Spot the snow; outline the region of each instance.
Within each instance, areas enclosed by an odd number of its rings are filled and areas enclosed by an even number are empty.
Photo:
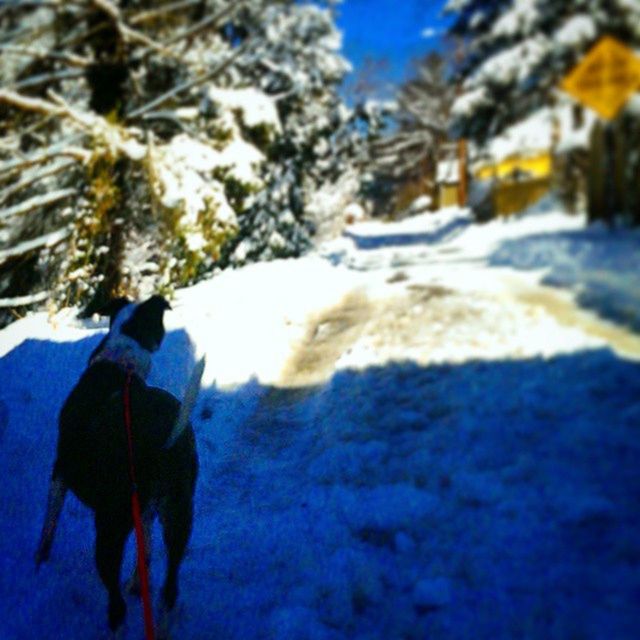
[[[491,104],[486,87],[479,87],[462,93],[454,102],[452,108],[452,114],[456,116],[462,116],[469,115],[483,106],[487,106]]]
[[[432,198],[425,194],[423,194],[414,199],[411,203],[407,208],[407,212],[411,215],[421,214],[432,209],[433,203]]]
[[[566,47],[583,47],[594,40],[598,31],[595,23],[592,17],[587,14],[578,14],[569,18],[555,33],[554,40]]]
[[[540,34],[536,35],[525,40],[489,57],[486,61],[479,65],[478,69],[464,82],[464,89],[476,89],[489,82],[499,85],[504,85],[514,82],[520,83],[527,79],[531,72],[548,54],[553,45],[548,38]]]
[[[491,32],[494,37],[512,37],[520,33],[525,34],[530,33],[538,17],[538,10],[534,0],[516,0],[511,9],[507,11],[496,20],[491,28]]]
[[[265,159],[264,155],[255,147],[242,139],[232,123],[233,138],[220,150],[184,134],[174,136],[167,144],[149,147],[155,178],[155,187],[164,206],[170,209],[176,209],[182,212],[179,222],[184,231],[188,248],[192,251],[199,251],[206,244],[201,228],[201,214],[213,208],[216,220],[225,225],[237,224],[236,215],[225,194],[224,185],[214,177],[215,170],[225,170],[231,176],[243,184],[256,188],[262,184],[257,172]]]
[[[544,107],[522,121],[508,128],[500,135],[493,137],[487,146],[492,158],[496,160],[501,160],[517,154],[525,155],[540,151],[547,151],[551,149],[554,121],[554,110]]]
[[[638,117],[640,114],[640,94],[636,93],[629,100],[624,108],[627,114],[633,117]]]
[[[365,220],[366,216],[366,212],[362,204],[358,202],[351,202],[345,207],[344,211],[344,215],[345,219],[352,222]]]
[[[250,87],[242,89],[224,89],[216,87],[210,87],[207,92],[208,97],[214,102],[220,104],[223,108],[233,111],[238,109],[241,113],[242,121],[245,126],[251,128],[261,125],[266,125],[279,134],[282,129],[275,101],[270,97],[254,88]]]
[[[453,184],[459,181],[459,161],[456,159],[450,159],[448,160],[441,160],[438,162],[436,180],[440,184]]]
[[[181,639],[230,638],[613,638],[628,640],[637,637],[639,577],[637,427],[640,416],[640,337],[619,325],[598,319],[624,298],[639,319],[640,234],[636,231],[586,227],[583,217],[566,215],[550,204],[517,217],[475,226],[468,211],[453,208],[392,223],[363,221],[307,257],[248,266],[179,291],[166,318],[168,334],[155,356],[149,381],[181,396],[195,361],[204,352],[208,364],[194,420],[200,460],[194,532],[181,574],[181,595],[174,636]],[[93,526],[90,514],[72,497],[64,508],[49,563],[36,574],[32,567],[55,445],[57,412],[104,332],[107,322],[79,321],[70,310],[54,316],[33,314],[0,331],[0,469],[4,486],[0,498],[0,638],[105,638],[106,599],[93,565]],[[152,576],[154,594],[158,593],[164,563],[159,530],[154,531]],[[141,606],[130,597],[125,638],[142,638]],[[610,293],[584,310],[584,292],[601,293],[603,282]],[[132,567],[133,551],[129,545],[124,578]]]
[[[591,132],[596,120],[595,114],[588,110],[583,110],[583,122],[581,126],[574,128],[572,106],[565,97],[560,104],[554,107],[544,107],[534,112],[519,122],[507,128],[500,134],[492,137],[486,145],[486,150],[493,160],[497,162],[515,156],[525,157],[538,152],[547,152],[552,149],[555,130],[557,137],[555,150],[559,153],[564,153],[578,148],[587,149]]]
[[[446,12],[456,12],[464,10],[471,2],[471,0],[448,0],[445,5],[443,11]]]

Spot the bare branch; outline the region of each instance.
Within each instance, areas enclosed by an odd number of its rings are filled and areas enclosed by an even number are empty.
[[[170,122],[177,126],[181,130],[195,136],[195,133],[193,129],[187,126],[175,111],[156,111],[147,113],[141,118],[145,121],[158,120],[165,120]]]
[[[144,34],[126,25],[121,14],[120,9],[109,0],[92,0],[92,3],[111,18],[119,32],[125,42],[137,42],[164,55],[171,57],[175,54],[167,49]]]
[[[70,106],[61,96],[50,90],[48,94],[53,101],[27,97],[9,90],[0,90],[0,102],[4,102],[26,110],[51,115],[67,117],[81,128],[94,136],[98,133],[104,134],[110,144],[129,157],[133,158],[145,152],[133,136],[128,135],[120,128],[111,124],[103,117],[93,113],[81,111]],[[89,151],[85,151],[85,157],[90,155]]]
[[[123,23],[119,23],[118,27],[125,41],[134,42],[138,42],[163,55],[169,57],[176,57],[176,54],[159,43],[156,42],[152,39],[138,31],[129,27]]]
[[[129,23],[133,25],[152,20],[167,13],[181,10],[199,3],[202,0],[182,0],[168,4],[158,8],[141,12],[129,19]]]
[[[13,216],[29,213],[35,209],[53,204],[77,194],[76,189],[61,189],[49,193],[31,198],[19,204],[12,206],[0,211],[0,221],[5,220]]]
[[[84,75],[84,71],[80,69],[66,69],[58,71],[32,76],[13,85],[12,85],[14,89],[21,89],[36,86],[50,82],[81,77]]]
[[[114,21],[119,22],[121,21],[121,14],[119,8],[112,3],[108,0],[92,0],[92,3],[99,9],[111,17]]]
[[[163,104],[182,93],[202,84],[212,79],[221,73],[248,49],[247,40],[243,44],[236,48],[233,54],[226,60],[209,72],[187,82],[181,84],[168,91],[151,101],[126,115],[128,120],[137,118]]]
[[[182,32],[177,34],[172,38],[164,42],[165,47],[171,45],[184,39],[192,37],[200,33],[208,28],[217,24],[221,20],[239,9],[244,3],[242,2],[231,2],[218,12],[205,18],[196,24]]]

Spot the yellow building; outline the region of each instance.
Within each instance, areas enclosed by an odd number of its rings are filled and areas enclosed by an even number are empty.
[[[549,191],[551,184],[551,177],[553,165],[553,160],[550,150],[529,155],[519,155],[515,154],[495,162],[478,163],[474,169],[473,174],[476,179],[483,181],[491,180],[495,182],[492,192],[494,214],[501,215],[509,215],[523,210],[535,203]]]

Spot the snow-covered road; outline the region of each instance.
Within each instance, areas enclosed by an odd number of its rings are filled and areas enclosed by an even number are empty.
[[[183,567],[181,608],[174,633],[175,639],[325,638],[329,639],[472,638],[636,638],[640,622],[640,508],[640,338],[625,326],[602,320],[596,313],[636,328],[640,237],[583,229],[580,219],[549,213],[476,227],[464,212],[452,211],[393,224],[363,223],[306,258],[247,267],[180,292],[170,315],[168,340],[154,362],[153,382],[180,394],[190,368],[200,351],[208,355],[206,378],[195,421],[201,464],[193,539]],[[104,595],[93,568],[91,516],[75,501],[68,501],[50,563],[35,575],[32,563],[55,441],[56,413],[98,339],[96,325],[82,325],[63,313],[54,327],[37,315],[1,331],[0,472],[5,481],[0,498],[0,638],[99,638],[104,630]],[[139,606],[131,600],[126,638],[142,638]],[[162,572],[160,535],[155,535],[153,573],[158,583]]]

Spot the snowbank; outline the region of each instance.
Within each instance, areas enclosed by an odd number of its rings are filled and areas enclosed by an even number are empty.
[[[536,282],[562,263],[573,268],[562,285],[577,290],[592,271],[637,284],[638,235],[584,227],[584,220],[552,211],[476,226],[466,211],[452,209],[391,224],[370,221],[352,226],[348,236],[324,246],[316,256],[244,267],[180,292],[167,318],[168,336],[154,360],[151,382],[181,395],[191,367],[202,351],[208,356],[205,383],[194,417],[200,461],[194,532],[181,574],[181,602],[173,635],[181,639],[418,638],[635,638],[640,620],[636,598],[639,587],[637,424],[640,417],[640,364],[619,357],[601,340],[518,297],[506,273],[541,293]],[[3,479],[0,508],[0,637],[83,638],[104,636],[106,599],[93,565],[93,522],[87,510],[71,497],[62,515],[50,562],[36,574],[32,566],[56,439],[56,414],[105,329],[104,324],[80,323],[68,312],[50,322],[39,313],[0,331],[0,469]],[[310,387],[291,383],[291,360],[329,373]],[[140,605],[130,597],[125,638],[142,638]],[[155,530],[151,573],[156,595],[164,563],[160,536]],[[125,572],[132,568],[132,545],[128,547]],[[530,269],[531,278],[520,278],[516,269]]]

